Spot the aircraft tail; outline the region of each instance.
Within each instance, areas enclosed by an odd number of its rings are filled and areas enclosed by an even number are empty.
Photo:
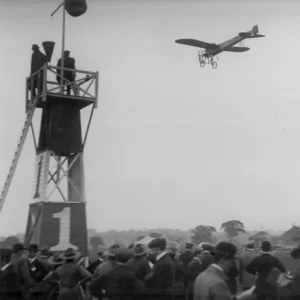
[[[254,38],[263,37],[266,35],[262,35],[258,34],[259,30],[258,25],[254,25],[256,26],[253,26],[252,30],[247,32],[243,32],[239,33],[239,36],[243,38]]]

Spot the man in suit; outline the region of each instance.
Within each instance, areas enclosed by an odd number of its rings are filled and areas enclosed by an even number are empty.
[[[35,45],[32,45],[32,52],[33,50],[31,61],[31,66],[30,75],[32,75],[42,68],[46,62],[47,64],[48,62],[47,57],[39,50],[39,46],[37,44],[33,44]],[[32,78],[32,97],[33,99],[36,95],[36,88],[40,94],[42,91],[43,85],[43,73],[42,69],[39,77],[36,73]]]
[[[105,258],[104,254],[107,249],[105,246],[100,245],[97,250],[98,250],[97,252],[98,258],[90,264],[87,268],[87,269],[91,274],[95,274],[94,273],[98,266],[102,264],[103,263]]]
[[[137,278],[143,281],[144,281],[146,276],[151,273],[151,269],[149,263],[149,262],[146,257],[147,252],[148,252],[145,246],[140,244],[138,244],[134,246],[133,250],[133,254],[134,256],[128,261],[128,265],[133,269]]]
[[[235,258],[237,252],[236,248],[233,244],[226,242],[220,242],[216,247],[214,254],[214,258],[215,262],[208,267],[205,271],[198,275],[194,283],[194,300],[231,300],[232,296],[229,288],[227,283],[228,281],[228,277],[227,275],[231,273],[233,269],[237,269]]]
[[[166,250],[167,246],[167,241],[163,238],[156,238],[150,242],[148,246],[152,253],[154,253],[156,257],[156,260],[152,271],[145,279],[146,286],[154,290],[152,295],[154,299],[159,300],[159,299],[166,300],[171,300],[174,292],[175,278],[175,267],[173,262],[171,258],[168,254]]]
[[[44,278],[48,274],[48,270],[45,264],[38,259],[37,256],[39,249],[38,245],[34,244],[30,244],[28,248],[28,265],[30,274],[31,282],[31,288],[30,299],[38,299],[44,295],[47,291],[47,289],[44,284],[40,284]]]
[[[191,262],[194,256],[193,249],[194,244],[190,243],[186,243],[185,245],[185,249],[183,251],[180,255],[179,258],[182,263],[182,272],[183,276],[184,288],[186,290],[189,283],[189,270],[188,266],[190,262]]]
[[[278,299],[278,289],[275,283],[271,283],[268,276],[272,273],[273,269],[276,269],[283,273],[287,272],[284,266],[279,260],[279,259],[271,255],[272,246],[269,241],[264,241],[261,246],[262,254],[253,259],[246,268],[246,271],[254,275],[258,275],[255,285],[255,292],[257,296],[257,300],[269,300]]]
[[[194,282],[197,277],[203,270],[202,263],[200,258],[202,253],[202,250],[200,249],[196,249],[194,253],[194,257],[190,262],[188,265],[188,271],[189,283],[187,289],[187,298],[188,300],[192,300],[193,298],[193,288]]]
[[[254,243],[250,243],[246,245],[246,249],[242,252],[238,258],[239,268],[239,280],[242,287],[244,291],[249,289],[254,286],[255,282],[255,277],[254,275],[247,272],[246,273],[246,269],[250,262],[254,261],[253,260],[257,255],[255,251],[254,250]]]
[[[66,84],[67,84],[67,94],[70,95],[71,89],[71,84],[68,82],[72,82],[71,83],[75,81],[75,74],[76,76],[75,69],[75,59],[71,57],[70,56],[70,51],[66,50],[64,52],[64,68],[71,69],[73,69],[73,71],[69,71],[64,70],[63,79],[63,83]],[[61,70],[57,70],[57,79],[58,83],[60,83],[61,79],[61,77],[59,75],[61,75]],[[57,67],[62,67],[62,61],[63,60],[59,59],[57,65]]]

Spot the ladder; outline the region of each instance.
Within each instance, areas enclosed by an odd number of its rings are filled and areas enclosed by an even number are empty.
[[[37,97],[30,106],[28,106],[26,119],[24,124],[17,148],[15,152],[14,157],[11,164],[3,189],[0,196],[0,213],[1,211],[8,192],[10,186],[17,166],[26,138],[28,132],[31,125],[31,124],[36,106],[37,102]]]

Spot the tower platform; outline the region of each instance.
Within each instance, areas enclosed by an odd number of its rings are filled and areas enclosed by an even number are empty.
[[[51,106],[66,104],[70,107],[77,107],[80,109],[84,108],[90,105],[94,105],[94,108],[97,108],[98,88],[98,72],[91,72],[75,69],[60,68],[45,64],[44,67],[39,70],[26,79],[26,113],[36,98],[38,98],[38,100],[36,108],[47,108]],[[65,76],[59,75],[62,69],[65,73],[70,72],[75,73],[75,81],[69,81]],[[68,86],[71,88],[71,93],[67,95],[66,91]],[[60,86],[60,79],[63,78],[64,85]],[[38,91],[36,96],[34,92],[34,85]]]

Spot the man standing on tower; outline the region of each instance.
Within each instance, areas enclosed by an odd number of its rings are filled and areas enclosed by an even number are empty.
[[[33,50],[31,62],[31,68],[30,75],[32,75],[44,66],[45,63],[48,63],[46,55],[45,55],[39,50],[39,46],[37,44],[33,44],[35,45],[32,45],[32,50]],[[36,95],[36,88],[40,94],[42,92],[43,82],[43,71],[41,71],[40,75],[40,79],[37,73],[32,77],[32,81],[31,81],[33,86],[31,88],[32,93],[31,97],[34,98]]]
[[[67,84],[67,94],[70,95],[71,87],[72,84],[71,85],[68,81],[69,81],[72,83],[75,81],[75,59],[71,57],[70,56],[70,51],[66,50],[65,52],[64,50],[64,68],[71,69],[73,69],[73,71],[65,71],[64,69],[63,78],[63,84]],[[61,70],[57,70],[57,76],[56,78],[58,82],[59,84],[61,80],[61,77],[59,75],[61,75]],[[57,65],[57,67],[62,67],[61,59],[59,59]]]

